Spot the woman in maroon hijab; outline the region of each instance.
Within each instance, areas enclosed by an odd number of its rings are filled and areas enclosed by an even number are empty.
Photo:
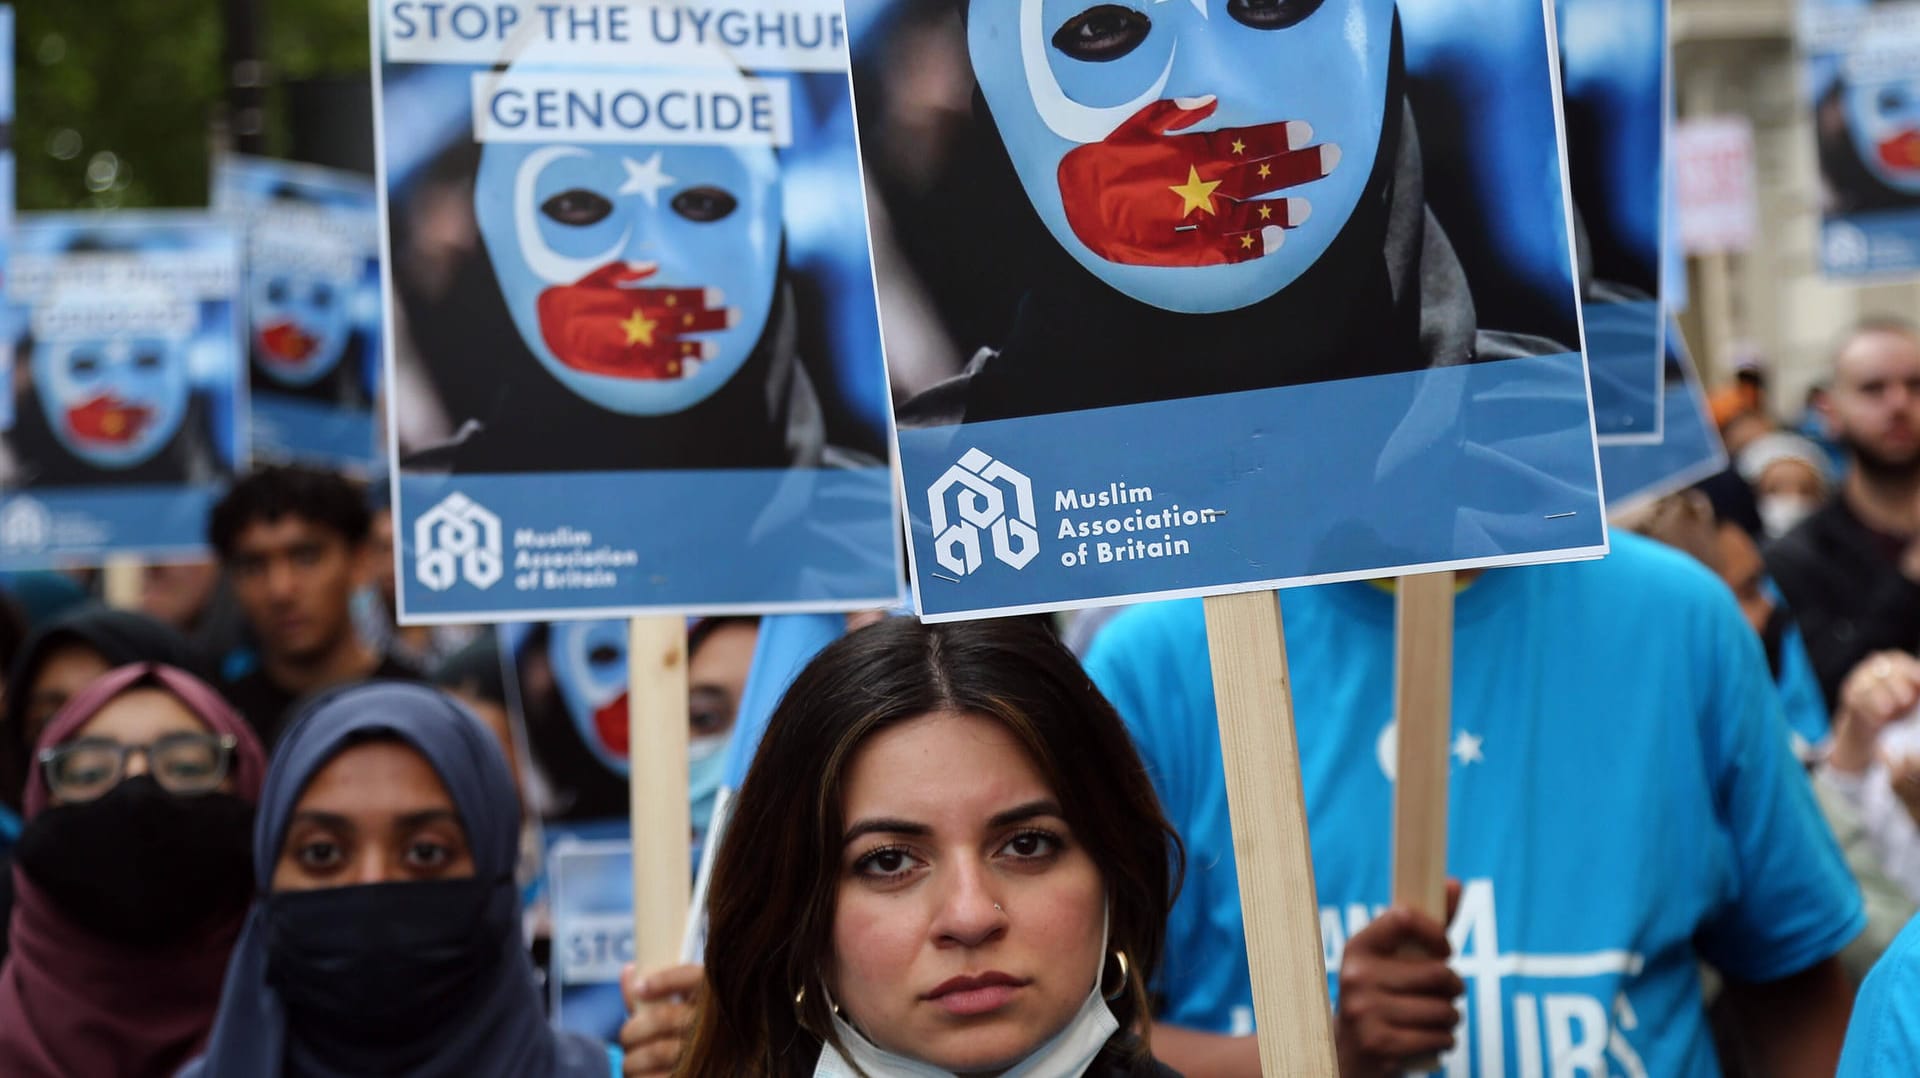
[[[246,723],[208,685],[173,667],[137,663],[104,674],[67,702],[39,737],[24,796],[24,828],[14,856],[16,899],[10,926],[12,950],[0,972],[0,1073],[13,1078],[142,1078],[171,1075],[200,1050],[217,1007],[226,964],[251,897],[250,830],[265,769],[264,751]]]

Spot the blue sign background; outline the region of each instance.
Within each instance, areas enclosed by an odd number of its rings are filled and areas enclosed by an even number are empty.
[[[1678,326],[1672,325],[1667,335],[1668,347],[1665,387],[1666,419],[1662,441],[1655,444],[1602,444],[1600,454],[1607,503],[1610,511],[1634,507],[1708,478],[1726,467],[1727,457],[1712,419],[1695,366],[1683,343]]]

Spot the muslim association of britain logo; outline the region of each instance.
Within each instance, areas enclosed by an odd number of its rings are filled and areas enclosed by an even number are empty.
[[[51,516],[43,504],[30,497],[18,496],[7,502],[4,508],[0,510],[0,548],[17,551],[37,551],[45,548],[50,542],[52,530]]]
[[[1039,552],[1039,535],[1031,480],[1020,472],[976,448],[968,451],[927,490],[936,559],[944,569],[963,577],[979,569],[983,561],[982,533],[988,537],[995,558],[1016,570],[1024,568]]]
[[[423,514],[415,523],[416,578],[433,591],[446,591],[460,578],[484,591],[503,576],[502,531],[498,516],[457,491]]]

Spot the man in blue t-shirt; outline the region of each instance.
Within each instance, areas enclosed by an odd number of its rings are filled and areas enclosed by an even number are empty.
[[[1816,808],[1792,750],[1759,642],[1720,581],[1684,554],[1619,532],[1605,561],[1487,571],[1459,594],[1456,609],[1448,867],[1461,885],[1449,930],[1406,909],[1383,918],[1390,895],[1395,600],[1386,588],[1365,582],[1285,591],[1282,602],[1325,956],[1338,1011],[1343,1073],[1394,1073],[1393,1046],[1454,1043],[1441,1059],[1444,1075],[1718,1076],[1697,964],[1718,968],[1746,1044],[1778,1075],[1830,1074],[1848,1012],[1849,990],[1834,957],[1864,926],[1860,896]],[[1086,666],[1129,724],[1169,815],[1188,845],[1188,877],[1169,922],[1154,1033],[1155,1053],[1191,1078],[1257,1073],[1252,1000],[1201,603],[1189,601],[1142,606],[1120,616],[1095,639]],[[1399,944],[1424,940],[1452,953],[1453,978],[1436,959],[1395,959]],[[1458,1024],[1446,1002],[1463,987]]]
[[[1875,1078],[1920,1073],[1920,917],[1909,922],[1863,982],[1845,1043],[1837,1078]]]

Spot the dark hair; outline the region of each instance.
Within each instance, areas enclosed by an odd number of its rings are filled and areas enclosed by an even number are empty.
[[[251,525],[295,517],[334,531],[351,546],[361,546],[369,536],[372,519],[364,496],[352,481],[336,473],[298,465],[273,465],[259,468],[240,478],[214,507],[209,518],[209,540],[223,560],[231,558],[239,535]]]
[[[717,631],[725,627],[741,625],[757,629],[760,620],[753,616],[730,615],[728,616],[714,616],[697,619],[689,627],[687,637],[687,654],[689,661]]]
[[[711,880],[706,968],[709,983],[679,1074],[707,1078],[803,1078],[813,1072],[820,1043],[833,1037],[828,1005],[817,978],[830,948],[843,845],[842,795],[846,773],[863,741],[879,731],[932,713],[957,712],[1001,722],[1025,748],[1059,800],[1066,822],[1101,874],[1108,898],[1110,946],[1126,954],[1130,971],[1124,991],[1110,1004],[1121,1029],[1114,1041],[1144,1059],[1145,1045],[1129,1039],[1149,1013],[1146,986],[1160,960],[1166,922],[1184,863],[1183,853],[1122,722],[1073,657],[1046,628],[1035,622],[1012,619],[936,625],[895,617],[864,628],[829,646],[802,671],[774,713],[735,804]]]

